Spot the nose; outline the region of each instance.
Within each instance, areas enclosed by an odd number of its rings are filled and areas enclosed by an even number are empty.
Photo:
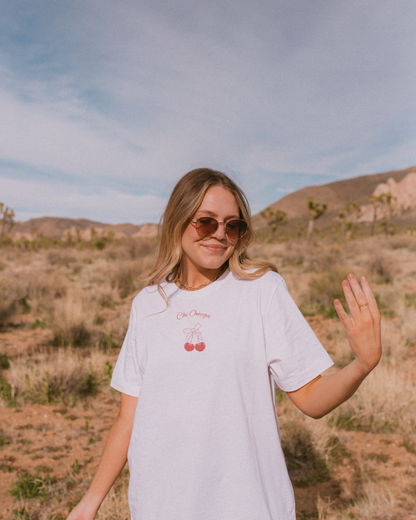
[[[225,223],[223,222],[219,222],[218,225],[217,229],[213,235],[211,236],[219,240],[223,240],[226,239],[225,227]]]

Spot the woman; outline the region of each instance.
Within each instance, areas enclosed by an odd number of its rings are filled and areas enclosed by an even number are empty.
[[[250,261],[245,251],[253,239],[248,204],[242,191],[225,174],[207,169],[197,169],[186,174],[175,187],[163,216],[162,235],[158,260],[148,279],[149,285],[134,299],[128,331],[110,384],[121,392],[121,406],[110,432],[98,470],[86,495],[69,516],[69,520],[92,519],[128,457],[130,470],[129,504],[133,520],[260,520],[295,519],[294,497],[281,448],[274,398],[274,383],[286,392],[297,407],[311,417],[320,418],[351,397],[364,379],[377,364],[381,356],[380,317],[375,299],[365,278],[361,278],[361,287],[352,274],[342,284],[352,318],[348,317],[339,300],[335,301],[336,310],[345,328],[355,360],[338,372],[328,376],[319,375],[333,364],[289,295],[283,280],[272,264]]]

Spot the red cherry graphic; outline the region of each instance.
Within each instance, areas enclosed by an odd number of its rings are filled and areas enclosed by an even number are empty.
[[[201,342],[195,345],[195,349],[200,352],[202,352],[205,348],[206,346],[204,342]]]
[[[194,349],[194,345],[190,343],[186,342],[184,346],[187,351],[190,352]]]

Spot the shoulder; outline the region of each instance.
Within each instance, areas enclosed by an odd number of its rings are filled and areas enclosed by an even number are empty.
[[[163,292],[159,292],[157,285],[146,286],[134,297],[132,304],[132,311],[137,317],[146,316],[152,313],[156,313],[162,311],[167,306],[162,295],[165,292],[167,299],[172,291],[171,286],[173,285],[163,281],[160,285]]]
[[[285,281],[281,275],[273,271],[269,270],[261,276],[248,279],[237,279],[244,283],[248,283],[255,287],[262,288],[270,290],[274,290],[281,286],[282,287],[286,288]],[[246,272],[252,275],[256,273],[256,269],[251,269]]]

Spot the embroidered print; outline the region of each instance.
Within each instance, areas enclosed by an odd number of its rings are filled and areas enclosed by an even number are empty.
[[[178,319],[176,320],[181,320],[182,318],[198,316],[202,318],[202,319],[209,318],[210,318],[210,315],[205,313],[198,312],[198,311],[194,309],[188,312],[179,312],[176,317]]]
[[[197,323],[193,328],[186,328],[182,330],[186,335],[186,341],[184,347],[188,352],[195,350],[201,352],[205,349],[206,345],[203,341],[202,335],[199,329],[201,328],[201,324]]]

